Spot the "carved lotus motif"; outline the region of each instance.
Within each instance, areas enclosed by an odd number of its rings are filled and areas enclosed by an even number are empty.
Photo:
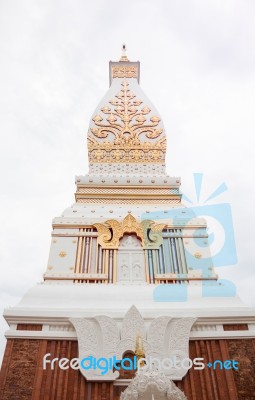
[[[180,360],[189,356],[188,342],[191,328],[196,318],[173,318],[166,316],[153,319],[146,333],[145,321],[135,306],[132,306],[123,318],[121,330],[118,326],[115,320],[107,316],[96,316],[93,318],[73,318],[70,320],[74,326],[77,334],[79,347],[79,358],[82,359],[91,356],[98,358],[104,357],[109,358],[115,356],[120,360],[126,351],[136,351],[136,339],[138,335],[142,338],[143,346],[145,357],[156,357],[160,360],[177,355]],[[170,369],[158,371],[154,366],[153,369],[149,369],[147,373],[142,376],[138,375],[139,379],[135,378],[133,382],[127,390],[126,396],[130,396],[130,393],[136,393],[138,399],[146,399],[145,395],[151,381],[157,389],[155,400],[159,394],[169,397],[161,397],[165,399],[178,399],[182,400],[186,397],[173,397],[173,393],[176,396],[182,396],[182,392],[178,392],[172,384],[170,379],[181,379],[186,373],[188,369]],[[113,380],[117,379],[119,375],[117,371],[109,370],[103,379],[100,370],[94,369],[87,370],[81,369],[81,373],[89,380],[93,381],[97,380]],[[129,397],[123,397],[123,400],[131,398]]]

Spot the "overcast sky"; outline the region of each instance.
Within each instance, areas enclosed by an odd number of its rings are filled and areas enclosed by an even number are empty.
[[[0,254],[1,270],[0,293],[1,310],[17,303],[25,291],[41,280],[46,267],[49,250],[52,219],[74,202],[74,176],[87,173],[86,133],[91,115],[108,87],[108,60],[119,60],[122,43],[126,43],[129,60],[141,60],[141,86],[159,111],[163,119],[168,139],[167,167],[169,174],[182,177],[182,191],[194,198],[193,172],[204,172],[201,200],[209,196],[222,182],[226,182],[229,190],[216,200],[231,203],[239,265],[220,269],[237,284],[241,297],[255,306],[254,233],[254,145],[255,114],[254,109],[255,79],[255,0],[175,0],[83,1],[46,1],[2,0],[0,4],[0,86],[1,144],[0,148],[1,178],[1,229]],[[8,325],[1,319],[0,354],[5,346],[3,335]]]

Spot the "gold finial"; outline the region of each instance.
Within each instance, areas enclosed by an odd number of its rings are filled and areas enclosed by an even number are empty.
[[[122,46],[122,55],[120,59],[120,61],[125,62],[129,61],[126,55],[126,46],[124,43]]]
[[[142,358],[145,358],[145,351],[143,345],[143,338],[141,334],[139,332],[136,336],[136,343],[135,350],[135,354],[138,360]],[[145,363],[141,363],[142,366]]]

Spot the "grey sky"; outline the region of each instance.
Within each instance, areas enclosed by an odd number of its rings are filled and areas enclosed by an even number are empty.
[[[255,79],[255,4],[253,0],[215,0],[115,1],[13,1],[0,2],[0,62],[1,168],[1,248],[0,252],[1,270],[0,297],[2,309],[16,303],[28,288],[39,282],[46,267],[50,242],[51,220],[74,201],[74,176],[87,173],[87,154],[85,138],[90,116],[108,87],[108,61],[119,59],[122,42],[127,44],[129,60],[141,60],[141,86],[160,112],[168,135],[168,173],[182,178],[182,191],[193,196],[193,172],[203,172],[205,176],[202,197],[206,198],[224,180],[229,189],[218,201],[231,202],[239,261],[237,266],[225,269],[225,275],[237,282],[241,296],[255,306],[255,278],[253,249],[254,197],[253,171],[255,114],[254,109]],[[7,326],[1,319],[1,338]],[[1,350],[5,342],[1,339]]]

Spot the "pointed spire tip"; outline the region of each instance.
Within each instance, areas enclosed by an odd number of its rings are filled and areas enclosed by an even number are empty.
[[[130,60],[127,58],[126,51],[126,46],[124,43],[122,46],[122,53],[121,57],[119,61],[122,62],[127,62]]]

